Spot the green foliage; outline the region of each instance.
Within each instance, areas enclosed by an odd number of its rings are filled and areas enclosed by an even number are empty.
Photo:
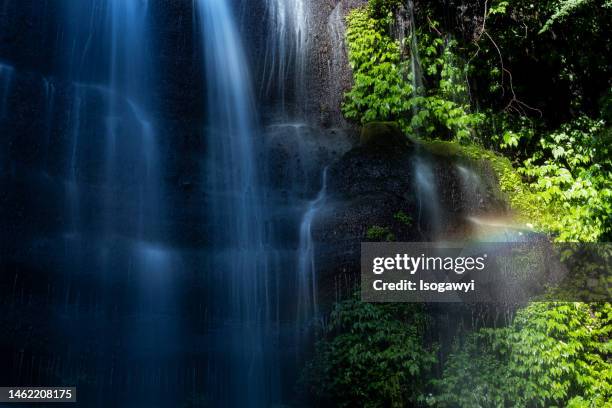
[[[371,0],[368,6],[351,11],[347,19],[347,45],[355,82],[342,108],[347,118],[363,124],[373,121],[396,121],[404,132],[422,138],[426,147],[439,153],[465,156],[476,166],[492,167],[518,219],[554,236],[557,241],[604,241],[612,239],[612,167],[611,148],[612,66],[608,60],[612,52],[612,2],[608,0],[499,0],[465,3],[456,18],[448,18],[448,3],[415,1],[416,29],[395,38],[393,24],[403,7],[397,1]],[[519,311],[509,327],[481,329],[457,339],[456,349],[444,364],[444,375],[436,384],[437,393],[427,399],[433,407],[612,407],[611,304],[557,303],[533,303]],[[383,306],[343,304],[332,329],[319,346],[319,353],[310,368],[312,393],[332,405],[357,406],[406,406],[422,400],[424,384],[408,400],[396,390],[409,388],[385,349],[379,347],[374,330],[386,330],[392,339],[401,338],[409,326]],[[367,239],[388,240],[390,230],[375,225],[367,231]],[[585,274],[577,277],[567,289],[573,291],[587,280],[593,265],[585,265]],[[399,212],[393,218],[406,226],[413,221]],[[418,342],[406,344],[406,348],[423,346]],[[377,381],[381,378],[389,379],[387,385]],[[398,346],[397,353],[409,351]],[[344,322],[339,331],[338,318]]]
[[[593,116],[599,111],[596,101],[609,89],[612,70],[608,56],[612,51],[612,38],[608,34],[612,28],[612,9],[610,0],[494,0],[487,3],[489,7],[483,20],[483,9],[476,7],[467,12],[473,20],[473,25],[468,24],[460,27],[444,27],[450,31],[458,30],[457,39],[462,35],[465,40],[461,45],[465,51],[462,55],[469,63],[470,82],[479,90],[471,95],[481,106],[492,107],[496,110],[536,119],[553,128],[574,118],[578,110]],[[472,31],[467,33],[468,26]]]
[[[569,135],[568,144],[563,150],[576,158],[569,160],[578,176],[573,176],[564,166],[561,155],[561,150],[557,150],[557,163],[550,158],[545,160],[545,164],[537,164],[530,160],[525,161],[523,166],[516,170],[508,159],[476,145],[461,145],[451,142],[436,141],[424,142],[425,146],[437,154],[462,157],[472,160],[474,166],[482,165],[491,167],[497,175],[501,189],[520,221],[531,224],[539,231],[552,233],[559,242],[569,241],[592,242],[605,240],[609,237],[612,226],[610,221],[612,200],[610,164],[610,160],[589,158],[587,162],[594,164],[582,169],[587,156],[580,159],[581,154],[569,150],[574,149],[584,152],[600,152],[604,155],[608,155],[609,135],[605,129],[594,126],[603,132],[597,137],[580,132],[576,134],[585,139],[578,143]],[[558,144],[542,143],[551,151]],[[600,147],[589,148],[586,139]],[[549,137],[559,139],[559,133]],[[545,157],[554,157],[552,151]],[[537,156],[541,159],[545,149]]]
[[[394,241],[395,237],[389,228],[375,225],[368,228],[366,232],[366,239],[373,241]]]
[[[337,304],[331,315],[330,322],[324,337],[318,344],[314,359],[307,367],[303,380],[306,390],[326,406],[349,407],[406,407],[425,400],[424,393],[428,375],[436,360],[434,347],[426,346],[423,337],[427,323],[427,319],[420,305],[404,304],[370,304],[355,300],[348,300]]]
[[[489,136],[482,141],[493,147],[496,147],[508,156],[516,158],[522,157],[526,154],[525,149],[536,139],[538,130],[534,121],[524,116],[516,116],[505,113],[495,113],[489,110],[485,113],[486,117],[486,124],[481,127],[482,133]]]
[[[466,67],[461,61],[457,54],[457,41],[451,38],[445,38],[426,32],[417,32],[418,50],[425,81],[438,85],[425,89],[420,89],[418,93],[411,101],[414,114],[410,123],[412,130],[423,137],[452,139],[464,142],[474,139],[474,130],[483,122],[483,116],[478,114],[470,113],[470,103],[466,78]],[[437,26],[437,22],[429,22],[433,27]]]
[[[571,272],[564,277],[562,281],[549,289],[543,299],[568,299],[583,300],[593,302],[605,302],[612,298],[612,275],[609,270],[612,263],[612,243],[586,243],[580,244],[574,243],[558,243],[555,248],[564,267]]]
[[[458,141],[467,142],[473,139],[472,135],[473,129],[479,125],[482,119],[481,115],[475,114],[467,114],[466,107],[450,100],[435,95],[426,97],[417,96],[411,99],[411,104],[414,106],[417,113],[413,116],[410,122],[410,126],[417,134],[432,138],[436,137],[453,138]]]
[[[392,18],[392,12],[396,9],[402,4],[402,0],[370,0],[368,3],[368,12],[374,19],[379,20],[384,20]]]
[[[481,329],[456,344],[456,349],[447,362],[442,379],[436,382],[438,392],[436,396],[429,399],[431,405],[439,407],[499,407],[554,406],[603,407],[612,400],[612,365],[609,360],[612,345],[609,340],[612,329],[612,309],[609,303],[588,305],[583,303],[533,303],[518,312],[514,321],[509,327],[496,329]]]
[[[354,85],[347,95],[346,103],[342,106],[345,117],[365,123],[376,121],[398,121],[403,128],[405,124],[404,114],[410,107],[408,101],[412,93],[412,87],[403,78],[400,56],[400,50],[398,41],[394,40],[379,27],[379,20],[371,17],[367,7],[351,10],[347,18],[347,29],[346,34],[350,63],[353,70]]]
[[[541,149],[534,152],[531,158],[527,159],[519,170],[530,182],[529,187],[535,194],[536,204],[546,207],[554,208],[557,216],[552,222],[550,229],[558,234],[557,239],[561,241],[580,241],[595,242],[612,234],[612,162],[610,146],[612,135],[609,129],[604,128],[604,121],[596,121],[584,116],[568,124],[563,125],[558,131],[546,134],[540,140]]]
[[[413,220],[411,216],[400,210],[400,211],[396,212],[393,217],[398,222],[405,226],[411,226],[413,222]]]
[[[561,22],[565,20],[574,12],[580,8],[585,6],[594,1],[590,0],[562,0],[557,2],[558,3],[555,7],[555,11],[553,15],[548,19],[539,33],[541,34],[550,29],[555,22]]]
[[[472,138],[473,129],[482,122],[482,115],[470,114],[464,70],[455,54],[456,41],[449,39],[445,40],[426,33],[418,36],[418,49],[409,50],[413,53],[421,53],[428,81],[439,85],[430,89],[415,89],[414,76],[418,74],[413,72],[410,61],[401,58],[401,49],[406,46],[390,36],[387,29],[389,24],[388,17],[378,17],[372,9],[374,3],[370,3],[370,8],[365,7],[352,10],[347,17],[347,30],[346,35],[354,83],[352,88],[346,95],[343,111],[346,118],[358,121],[363,124],[374,121],[396,121],[405,132],[427,137],[455,138],[459,140],[468,140]],[[408,37],[407,42],[413,41]]]

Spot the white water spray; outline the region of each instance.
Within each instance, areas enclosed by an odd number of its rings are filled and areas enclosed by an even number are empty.
[[[308,32],[309,28],[308,5],[304,0],[266,0],[270,32],[268,38],[265,56],[263,90],[265,95],[280,98],[281,106],[285,115],[288,103],[294,103],[298,112],[303,114],[306,89],[305,86],[306,66],[308,59]]]
[[[297,308],[298,324],[308,323],[313,318],[318,317],[317,286],[317,282],[315,258],[315,245],[312,234],[312,226],[317,212],[325,205],[327,184],[327,167],[323,170],[322,182],[322,186],[316,198],[309,203],[302,219],[300,230],[300,237],[298,255],[298,297]]]
[[[204,56],[207,97],[207,126],[206,135],[209,155],[207,159],[207,192],[210,196],[210,207],[207,213],[210,218],[210,234],[214,239],[212,245],[214,256],[211,267],[216,279],[220,302],[216,317],[223,325],[212,338],[214,351],[210,359],[211,373],[208,388],[217,406],[268,406],[272,395],[270,380],[272,353],[265,339],[269,332],[270,319],[268,269],[268,253],[264,244],[265,225],[263,221],[262,203],[254,151],[256,129],[254,100],[251,88],[251,79],[241,39],[231,10],[225,0],[197,0],[197,8]]]

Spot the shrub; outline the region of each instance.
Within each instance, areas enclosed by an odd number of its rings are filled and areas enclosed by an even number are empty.
[[[355,300],[348,300],[336,305],[331,315],[330,322],[323,339],[318,343],[314,359],[309,363],[303,377],[303,384],[307,392],[324,405],[343,407],[403,407],[424,401],[424,395],[428,374],[436,361],[435,346],[426,346],[423,337],[427,323],[427,319],[420,305],[408,304],[370,304]]]

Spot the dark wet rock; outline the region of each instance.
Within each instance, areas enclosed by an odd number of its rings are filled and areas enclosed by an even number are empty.
[[[280,123],[266,127],[262,136],[262,142],[261,163],[265,164],[266,187],[279,193],[291,194],[301,199],[310,199],[318,192],[321,182],[322,169],[336,161],[356,144],[356,135],[351,130],[337,129],[323,129],[300,123]]]
[[[360,136],[360,144],[361,146],[392,151],[397,149],[402,150],[411,143],[407,137],[403,133],[396,122],[372,122],[364,125],[362,128]]]
[[[344,99],[344,95],[350,88],[353,82],[352,71],[349,65],[345,39],[345,19],[350,10],[368,3],[364,0],[332,0],[330,1],[311,2],[311,30],[314,34],[311,41],[311,50],[312,58],[309,67],[309,79],[312,86],[310,90],[311,108],[311,115],[313,120],[318,120],[320,125],[334,127],[346,127],[350,125],[344,118],[341,112],[341,106]]]
[[[333,300],[340,294],[350,293],[359,281],[360,242],[368,241],[367,230],[375,225],[384,228],[398,241],[430,241],[433,237],[432,225],[439,225],[441,229],[436,235],[452,237],[467,232],[470,227],[467,217],[482,212],[504,212],[507,206],[498,192],[497,181],[493,173],[458,154],[450,155],[432,153],[423,147],[405,143],[377,144],[381,138],[387,142],[396,131],[394,126],[386,124],[377,124],[368,127],[363,131],[367,136],[362,144],[348,152],[329,169],[327,204],[317,217],[313,231],[317,247],[318,267],[322,299]],[[433,175],[439,208],[438,220],[429,220],[427,208],[430,204],[419,197],[415,183],[415,162],[418,158],[429,163]]]

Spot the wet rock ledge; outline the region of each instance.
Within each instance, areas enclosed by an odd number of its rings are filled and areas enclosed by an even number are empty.
[[[316,242],[319,280],[319,288],[325,288],[325,292],[320,294],[320,299],[333,301],[352,292],[359,281],[359,263],[360,243],[364,241],[393,240],[398,241],[429,241],[435,236],[454,237],[470,228],[467,216],[495,212],[507,212],[507,206],[498,189],[498,181],[493,170],[454,151],[433,151],[425,145],[413,142],[406,138],[394,122],[377,122],[366,125],[362,130],[359,144],[341,157],[328,170],[327,202],[315,221],[313,233]],[[436,200],[432,200],[431,194],[435,194]],[[434,209],[435,201],[440,203]]]

